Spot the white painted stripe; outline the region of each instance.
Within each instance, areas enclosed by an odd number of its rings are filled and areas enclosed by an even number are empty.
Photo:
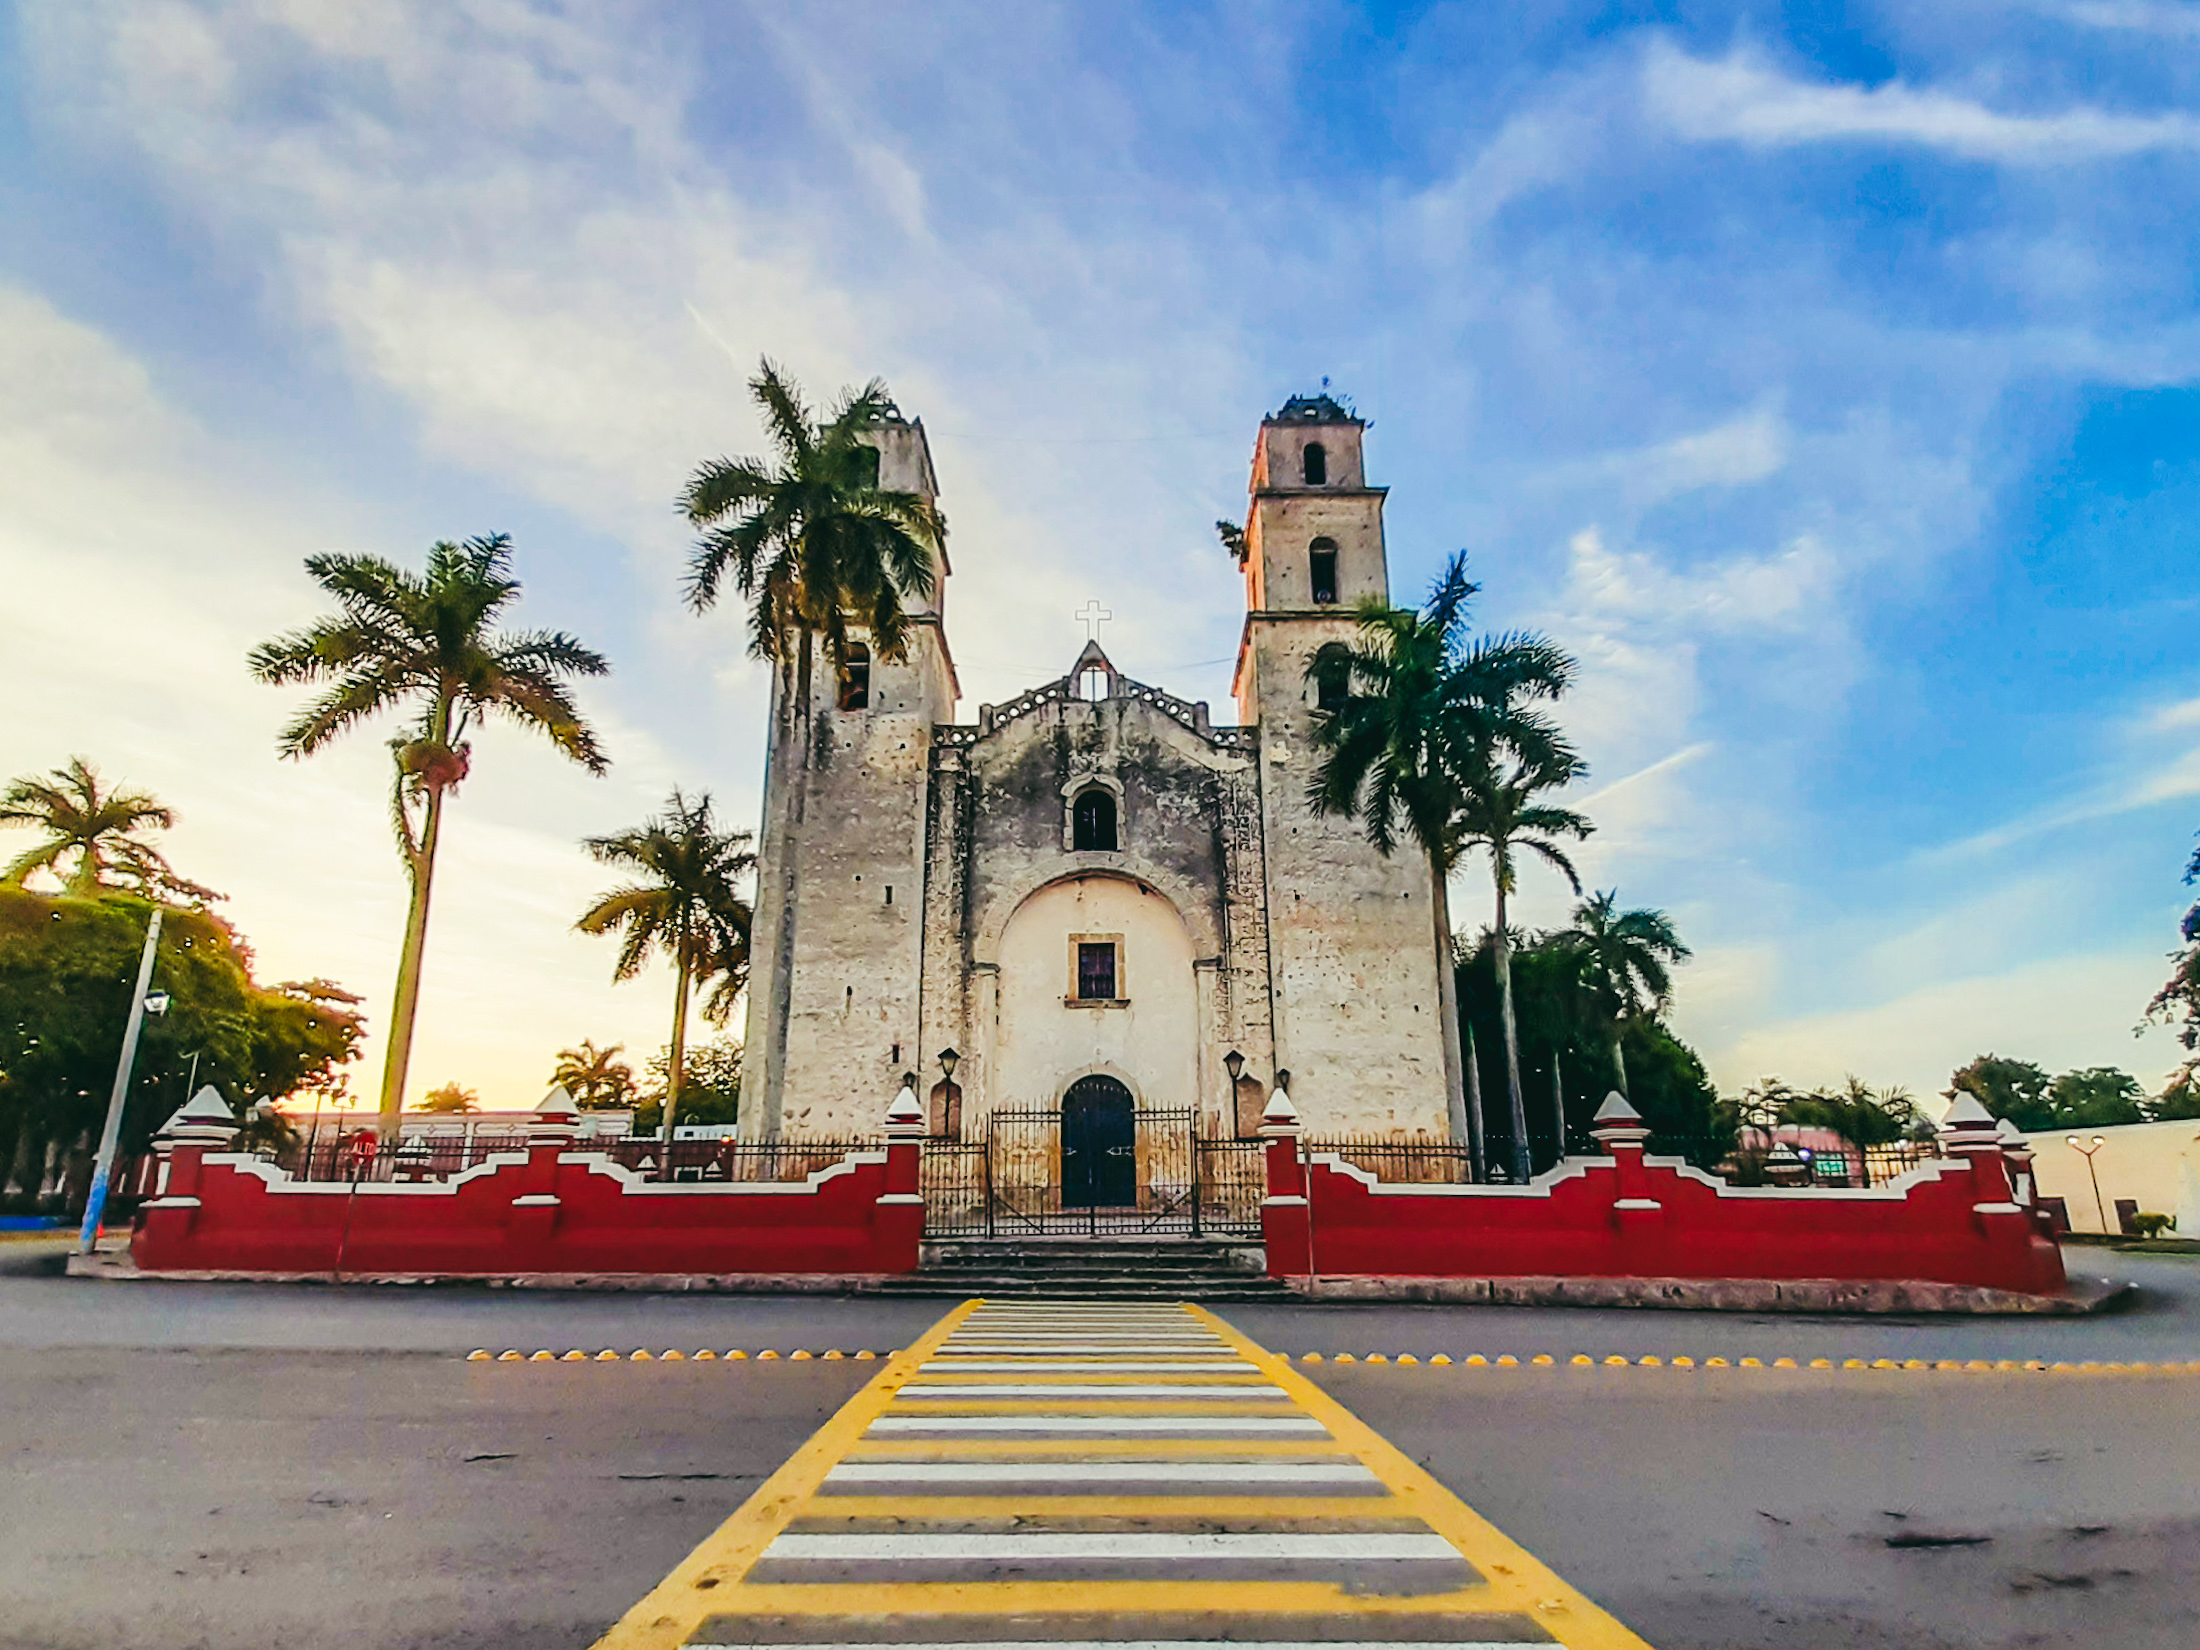
[[[1281,1402],[1288,1397],[1282,1388],[1260,1383],[1238,1385],[1146,1382],[1117,1384],[1038,1382],[1009,1383],[929,1382],[907,1384],[900,1389],[900,1396],[1046,1398],[1056,1397],[1143,1398],[1245,1398]]]
[[[1222,1343],[1151,1343],[1074,1340],[1047,1343],[949,1340],[940,1350],[946,1355],[1031,1355],[1088,1354],[1162,1355],[1176,1353],[1190,1356],[1213,1356],[1230,1350]]]
[[[838,1641],[771,1648],[775,1650],[1215,1650],[1219,1641],[1091,1640],[1052,1639],[1041,1641],[904,1641],[891,1645],[857,1644]],[[1522,1641],[1402,1640],[1376,1641],[1322,1641],[1262,1640],[1239,1637],[1228,1641],[1235,1650],[1523,1650]],[[708,1644],[687,1640],[684,1650],[754,1650],[754,1642]],[[1234,1631],[1245,1625],[1235,1621],[1231,1624]]]
[[[1031,1372],[1052,1371],[1149,1373],[1172,1372],[1234,1372],[1257,1373],[1257,1366],[1245,1361],[1192,1361],[1064,1359],[955,1359],[935,1359],[920,1366],[919,1374]]]
[[[1124,1433],[1147,1432],[1205,1433],[1251,1433],[1274,1432],[1326,1434],[1326,1428],[1313,1417],[1121,1415],[1086,1415],[898,1416],[887,1413],[872,1421],[869,1432],[999,1432]]]
[[[904,1641],[890,1646],[839,1642],[773,1647],[777,1650],[1215,1650],[1219,1641],[1087,1640],[1052,1639],[1041,1641]],[[1523,1650],[1523,1641],[1401,1640],[1377,1641],[1323,1641],[1263,1640],[1238,1637],[1227,1642],[1236,1650]],[[754,1650],[753,1641],[705,1644],[690,1639],[684,1650]],[[1233,1632],[1247,1624],[1233,1620]]]
[[[799,1646],[778,1646],[769,1650],[1213,1650],[1220,1639],[958,1639],[949,1644],[941,1641],[906,1639],[900,1643],[841,1643],[837,1639],[831,1643],[803,1643]],[[1233,1650],[1522,1650],[1521,1639],[1323,1639],[1318,1643],[1304,1639],[1229,1639]],[[685,1650],[755,1650],[755,1642],[745,1638],[741,1643],[702,1643],[689,1638]],[[1232,1621],[1232,1631],[1244,1625],[1239,1621]],[[1542,1639],[1529,1639],[1528,1643],[1542,1643]]]
[[[1326,1460],[1295,1463],[1273,1461],[1187,1461],[1178,1458],[1152,1461],[1039,1462],[840,1462],[826,1475],[825,1484],[913,1483],[978,1484],[1039,1482],[1053,1484],[1151,1482],[1274,1484],[1281,1483],[1340,1484],[1382,1483],[1379,1477],[1357,1461]]]
[[[1109,1532],[1081,1533],[1046,1532],[807,1534],[780,1534],[766,1550],[765,1558],[852,1561],[1121,1560],[1206,1558],[1401,1561],[1461,1558],[1456,1548],[1434,1531],[1325,1534],[1294,1532]]]
[[[1225,1344],[1218,1337],[1201,1334],[1139,1334],[1107,1331],[1103,1329],[1075,1331],[1025,1331],[982,1328],[977,1330],[956,1332],[948,1344],[977,1341],[1025,1344],[1040,1347],[1062,1342],[1106,1342],[1136,1346],[1183,1346],[1210,1350]]]

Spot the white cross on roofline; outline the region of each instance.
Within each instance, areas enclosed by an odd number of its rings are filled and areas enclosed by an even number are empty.
[[[1100,625],[1111,620],[1115,616],[1096,599],[1088,599],[1085,606],[1072,615],[1087,627],[1089,642],[1098,642]]]

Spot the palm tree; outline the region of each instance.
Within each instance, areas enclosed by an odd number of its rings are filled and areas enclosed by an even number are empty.
[[[633,979],[655,951],[674,964],[676,988],[662,1135],[669,1142],[682,1083],[689,1001],[694,987],[716,978],[720,983],[704,1006],[705,1017],[721,1023],[746,980],[752,907],[737,887],[756,866],[749,832],[718,828],[707,792],[691,803],[675,788],[665,813],[636,829],[587,840],[586,848],[599,863],[638,871],[643,879],[611,890],[582,915],[575,927],[592,936],[618,931],[623,939],[614,968],[615,981]]]
[[[560,1050],[551,1083],[564,1086],[583,1110],[623,1106],[632,1100],[636,1088],[632,1064],[622,1059],[623,1043],[600,1048],[585,1038],[578,1045]]]
[[[1531,1171],[1510,964],[1512,946],[1508,912],[1522,854],[1533,854],[1561,872],[1578,896],[1582,884],[1560,841],[1585,839],[1594,825],[1578,812],[1536,800],[1540,795],[1580,777],[1586,767],[1554,734],[1536,753],[1504,752],[1468,777],[1466,800],[1458,824],[1462,849],[1479,848],[1489,853],[1496,899],[1493,943],[1505,1053],[1515,1180],[1525,1180]]]
[[[1672,990],[1670,968],[1692,956],[1664,912],[1652,909],[1618,910],[1615,890],[1599,892],[1575,908],[1572,925],[1559,939],[1574,952],[1581,979],[1609,1028],[1618,1089],[1626,1095],[1628,1086],[1620,1028],[1625,1020],[1670,1006]]]
[[[306,558],[306,570],[335,601],[339,612],[254,649],[249,664],[260,681],[276,685],[330,684],[281,732],[279,750],[300,759],[389,709],[410,714],[410,730],[393,740],[392,821],[412,887],[379,1104],[381,1131],[395,1137],[416,1020],[432,881],[445,800],[470,771],[469,730],[494,714],[538,733],[592,773],[602,774],[609,762],[569,696],[568,680],[606,674],[604,658],[563,632],[499,632],[493,622],[521,593],[510,571],[510,538],[501,535],[433,545],[419,577],[375,556],[326,554]]]
[[[83,757],[75,757],[45,777],[27,775],[15,779],[0,796],[0,824],[42,829],[48,838],[17,855],[0,875],[0,885],[21,887],[31,873],[43,870],[61,877],[69,894],[86,898],[104,889],[124,887],[158,900],[217,900],[223,896],[177,876],[160,852],[142,838],[143,831],[173,828],[176,815],[147,792],[104,788],[95,769]],[[73,857],[73,864],[65,875],[60,867]]]
[[[1385,857],[1408,841],[1427,859],[1431,880],[1448,1112],[1453,1140],[1468,1145],[1480,1170],[1482,1126],[1478,1100],[1470,1112],[1464,1087],[1447,884],[1468,839],[1463,826],[1472,779],[1503,752],[1525,752],[1549,761],[1565,753],[1555,731],[1529,706],[1562,693],[1572,676],[1572,660],[1544,639],[1520,633],[1467,639],[1467,607],[1479,588],[1466,578],[1464,551],[1451,560],[1420,612],[1366,599],[1357,610],[1359,637],[1343,651],[1347,695],[1340,709],[1315,714],[1314,742],[1322,754],[1307,794],[1317,812],[1358,818],[1371,845]],[[1326,649],[1309,668],[1310,679],[1335,667]]]
[[[931,596],[935,561],[944,549],[945,524],[935,505],[919,493],[881,488],[871,431],[897,413],[882,381],[843,395],[821,424],[783,371],[767,359],[750,385],[774,453],[773,459],[717,458],[698,468],[679,500],[691,523],[708,529],[692,552],[686,594],[697,613],[711,608],[728,580],[750,603],[751,651],[780,667],[783,715],[808,702],[816,640],[839,666],[847,663],[851,626],[860,626],[878,658],[903,659],[911,629],[904,601]]]

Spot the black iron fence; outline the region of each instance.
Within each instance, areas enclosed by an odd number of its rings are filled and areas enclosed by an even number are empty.
[[[653,1137],[580,1137],[564,1150],[598,1155],[649,1178],[679,1182],[776,1183],[800,1181],[841,1161],[852,1150],[883,1150],[883,1140],[784,1140],[767,1143],[714,1140],[662,1142]],[[498,1153],[525,1153],[530,1138],[526,1133],[480,1133],[469,1138],[457,1135],[412,1136],[363,1156],[350,1139],[323,1138],[268,1157],[295,1179],[324,1182],[426,1183],[446,1180],[481,1165]]]
[[[1191,1111],[1139,1110],[1133,1115],[1121,1185],[1110,1187],[1063,1173],[1062,1114],[1053,1108],[996,1111],[984,1120],[982,1137],[966,1140],[936,1138],[925,1141],[921,1173],[927,1236],[1000,1238],[1077,1235],[1171,1235],[1259,1237],[1265,1182],[1263,1141],[1200,1137]]]
[[[1706,1135],[1653,1132],[1645,1148],[1650,1156],[1677,1157],[1733,1185],[1838,1188],[1879,1186],[1941,1155],[1936,1143],[1907,1141],[1858,1148],[1852,1145],[1804,1145],[1731,1132]],[[1390,1184],[1466,1184],[1475,1179],[1472,1153],[1467,1147],[1423,1136],[1406,1138],[1365,1135],[1304,1139],[1306,1153],[1333,1153],[1345,1162]],[[1552,1135],[1528,1136],[1529,1174],[1540,1174],[1569,1157],[1605,1155],[1596,1139],[1586,1132],[1567,1136],[1562,1153]],[[1503,1184],[1518,1178],[1511,1142],[1501,1135],[1486,1145],[1487,1181]]]

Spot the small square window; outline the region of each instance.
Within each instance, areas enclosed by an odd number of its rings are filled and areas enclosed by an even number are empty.
[[[1117,952],[1115,943],[1083,941],[1078,944],[1077,994],[1080,1001],[1111,1001],[1117,999]]]

